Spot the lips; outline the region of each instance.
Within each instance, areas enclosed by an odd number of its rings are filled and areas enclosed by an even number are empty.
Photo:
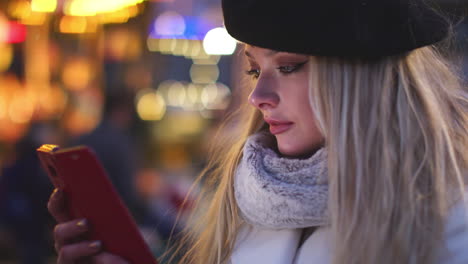
[[[280,134],[285,132],[291,128],[294,124],[293,122],[278,120],[273,119],[269,119],[265,118],[265,120],[270,126],[270,133],[272,133],[274,135]]]

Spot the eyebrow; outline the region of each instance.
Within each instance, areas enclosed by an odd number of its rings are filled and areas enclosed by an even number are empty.
[[[268,50],[270,51],[266,52],[266,56],[272,56],[278,53],[279,53],[279,51],[273,50]],[[244,51],[245,55],[250,58],[254,58],[252,54],[247,51]]]

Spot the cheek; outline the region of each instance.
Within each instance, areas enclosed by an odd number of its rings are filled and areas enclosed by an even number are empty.
[[[308,99],[304,99],[300,106],[300,110],[298,114],[300,130],[299,133],[302,135],[298,135],[303,141],[304,145],[308,146],[308,148],[312,148],[317,149],[322,143],[324,138],[321,132],[320,132],[318,124],[311,106],[307,96],[304,97]]]
[[[301,87],[295,87],[299,92],[295,94],[289,94],[292,96],[288,99],[292,102],[291,107],[293,108],[290,113],[293,115],[294,122],[296,123],[296,127],[289,133],[284,134],[283,138],[278,137],[278,147],[281,153],[291,156],[298,156],[309,155],[313,153],[322,146],[324,138],[319,129],[311,106],[309,100],[308,86],[303,86]]]

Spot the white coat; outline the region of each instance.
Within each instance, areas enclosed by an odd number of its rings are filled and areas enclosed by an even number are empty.
[[[303,229],[286,229],[280,230],[262,229],[244,226],[241,230],[237,238],[231,260],[231,264],[260,264],[264,263],[273,264],[330,264],[333,251],[332,243],[330,241],[330,229],[326,227],[321,227],[315,230],[304,242],[300,247],[300,241]],[[440,248],[437,264],[468,264],[468,199],[454,206],[447,220],[445,234],[445,248]]]

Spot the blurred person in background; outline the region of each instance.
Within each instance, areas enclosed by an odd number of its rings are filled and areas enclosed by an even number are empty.
[[[140,224],[143,220],[145,212],[143,203],[136,188],[135,179],[137,172],[139,159],[138,152],[130,134],[130,130],[134,111],[133,95],[129,92],[123,92],[124,89],[119,89],[116,93],[109,92],[105,100],[101,121],[95,129],[90,132],[79,137],[71,140],[69,145],[73,146],[78,145],[86,145],[93,149],[106,171],[120,196],[133,215]]]
[[[27,135],[21,139],[7,152],[8,156],[2,167],[0,179],[0,228],[5,228],[14,240],[11,245],[15,250],[19,263],[24,264],[45,264],[48,256],[52,251],[50,244],[50,233],[52,220],[44,204],[47,200],[52,187],[47,177],[40,167],[40,163],[36,154],[36,150],[40,145],[40,141],[37,137],[41,135],[41,126],[37,124],[32,126]]]
[[[156,236],[156,240],[162,243],[169,240],[176,217],[166,211],[154,209],[153,203],[158,202],[162,205],[167,204],[162,197],[145,197],[141,192],[145,186],[138,187],[138,179],[144,171],[141,168],[141,158],[139,149],[131,135],[131,131],[134,113],[134,97],[131,92],[127,92],[123,87],[114,91],[109,91],[106,97],[101,121],[96,128],[89,133],[83,135],[71,141],[69,145],[73,146],[80,145],[86,145],[93,149],[106,171],[115,188],[135,219],[140,228],[144,228],[144,230],[157,230],[157,235],[153,232],[147,235]],[[152,245],[158,250],[164,245]],[[155,171],[150,177],[158,176]],[[153,202],[152,199],[159,200]]]
[[[201,202],[198,222],[188,229],[185,243],[181,243],[182,263],[212,264],[223,263],[241,264],[256,263],[285,264],[323,263],[344,264],[429,264],[468,263],[468,201],[466,197],[466,179],[468,163],[468,97],[458,78],[435,44],[450,37],[450,23],[422,0],[336,1],[298,1],[288,4],[283,1],[251,0],[223,0],[225,24],[229,33],[244,44],[244,52],[249,63],[246,74],[253,79],[247,104],[241,106],[235,118],[237,136],[221,139],[202,177],[209,177]],[[57,191],[50,197],[49,210],[59,223],[55,235],[60,264],[77,263],[78,259],[89,256],[92,263],[128,263],[119,257],[102,251],[99,244],[77,239],[84,230],[77,227],[78,220],[68,221],[61,205],[63,192]]]

